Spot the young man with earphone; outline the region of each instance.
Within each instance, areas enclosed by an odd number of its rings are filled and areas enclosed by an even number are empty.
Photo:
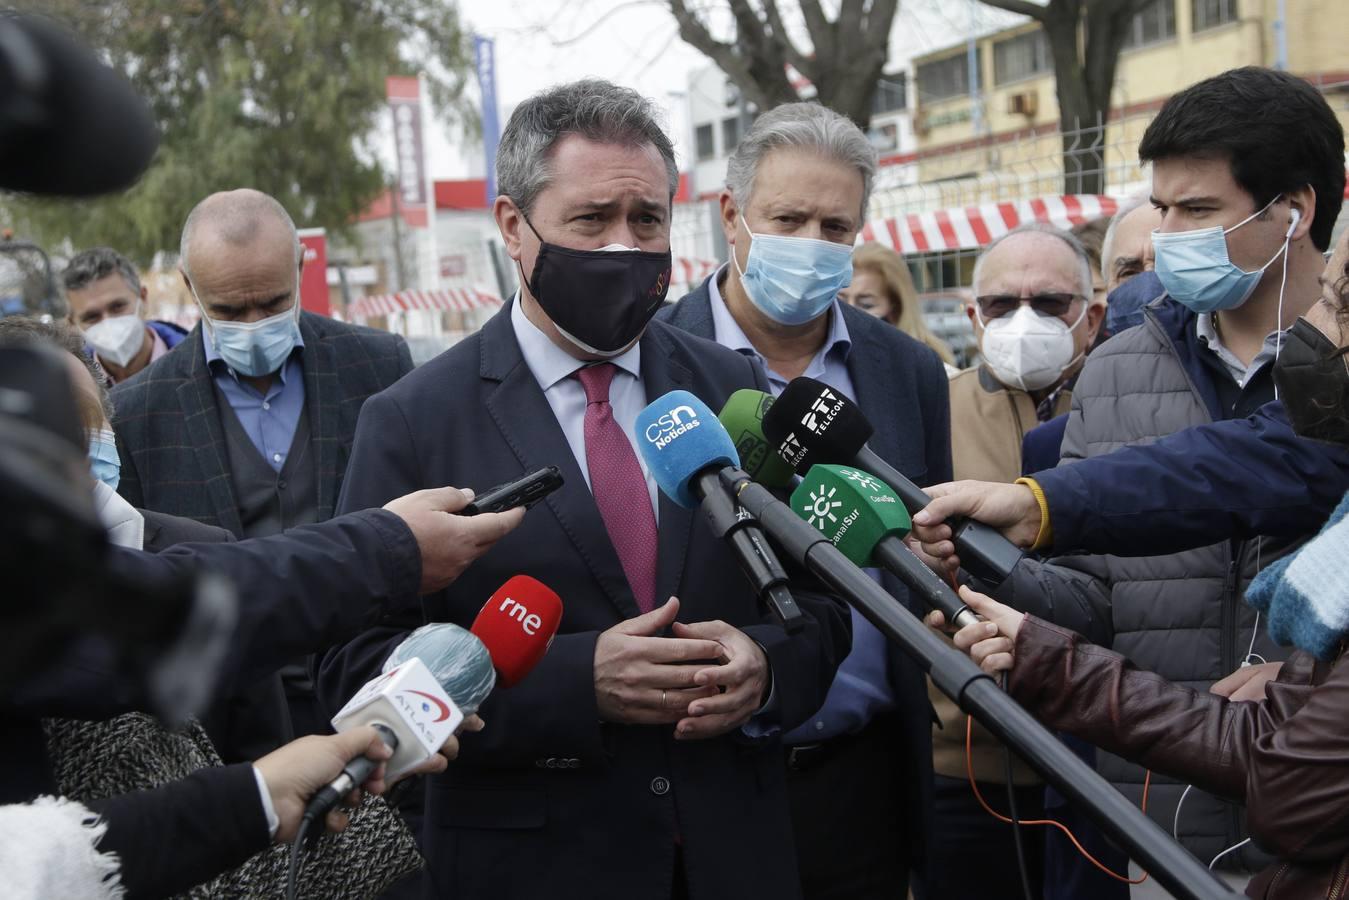
[[[1144,322],[1113,337],[1091,354],[1077,382],[1061,454],[1064,462],[1102,455],[1126,444],[1146,443],[1193,425],[1244,417],[1276,397],[1271,371],[1292,323],[1318,300],[1322,267],[1345,187],[1343,130],[1322,95],[1300,78],[1250,66],[1210,78],[1174,95],[1159,112],[1139,144],[1140,159],[1152,165],[1151,201],[1161,214],[1161,226],[1153,232],[1156,272],[1167,293],[1145,309]],[[1282,657],[1241,599],[1249,580],[1301,542],[1257,537],[1157,557],[1075,556],[1021,564],[997,595],[1003,602],[1073,629],[1172,681],[1223,692],[1237,699],[1258,697]],[[1193,788],[1175,817],[1185,785],[1153,777],[1147,812],[1200,858],[1207,861],[1246,838],[1242,810]],[[1127,794],[1141,800],[1144,769],[1102,752],[1097,769]],[[1247,844],[1217,861],[1239,884],[1263,864],[1254,848]],[[1145,882],[1132,896],[1160,896]]]

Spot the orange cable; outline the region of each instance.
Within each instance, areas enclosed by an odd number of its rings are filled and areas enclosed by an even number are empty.
[[[1081,844],[1069,828],[1056,820],[1045,819],[1043,820],[1018,820],[1017,824],[1024,826],[1053,826],[1062,831],[1082,856],[1098,869],[1112,878],[1131,885],[1141,884],[1150,877],[1145,871],[1139,879],[1132,879],[1118,874],[1092,856]],[[976,799],[984,810],[991,816],[1006,824],[1012,824],[1013,820],[996,812],[985,801],[977,785],[972,766],[972,730],[973,718],[967,714],[965,749],[967,776]],[[1141,811],[1146,813],[1151,774],[1149,769],[1145,775],[1141,806]],[[958,591],[955,573],[947,571],[947,578],[954,590]]]
[[[1145,871],[1139,879],[1132,879],[1118,874],[1092,856],[1081,844],[1069,828],[1056,820],[1045,819],[1041,820],[1019,820],[1017,824],[1024,826],[1054,826],[1063,832],[1082,856],[1103,873],[1119,881],[1132,885],[1141,884],[1149,877]],[[967,714],[966,719],[966,738],[965,743],[967,776],[975,797],[981,806],[989,815],[1006,824],[1012,824],[1012,819],[1002,815],[991,808],[985,801],[978,787],[973,772],[971,751],[973,718]],[[1150,769],[1146,774],[1144,784],[1141,809],[1145,814],[1151,774]]]

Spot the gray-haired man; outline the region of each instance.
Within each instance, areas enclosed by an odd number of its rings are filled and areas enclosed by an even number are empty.
[[[604,81],[583,81],[550,89],[517,106],[501,138],[494,216],[522,286],[509,305],[479,331],[366,404],[362,411],[342,508],[380,505],[409,486],[441,483],[451,471],[471,487],[491,487],[547,465],[558,466],[566,483],[527,515],[514,535],[478,560],[450,590],[424,598],[426,620],[470,624],[485,600],[513,574],[535,574],[562,597],[566,613],[547,655],[523,682],[489,697],[481,714],[492,726],[463,740],[463,766],[428,785],[422,847],[427,863],[426,895],[486,898],[723,898],[796,896],[780,745],[770,735],[775,726],[796,727],[819,705],[849,642],[845,611],[828,597],[796,592],[809,625],[790,636],[759,608],[727,549],[694,514],[659,494],[636,453],[634,423],[643,406],[676,389],[691,391],[715,410],[738,388],[768,389],[763,372],[735,353],[651,320],[669,284],[670,206],[677,182],[672,146],[641,96]],[[394,644],[425,620],[419,616],[395,619],[325,656],[319,679],[320,695],[335,709],[376,672]]]
[[[918,484],[942,482],[951,472],[945,371],[937,354],[889,324],[838,301],[837,292],[851,281],[851,251],[864,220],[877,164],[875,151],[855,123],[818,104],[792,103],[760,115],[731,158],[721,202],[722,224],[733,259],[661,317],[671,324],[715,341],[765,365],[775,394],[801,374],[819,379],[857,401],[876,429],[870,447]],[[919,860],[931,790],[930,712],[920,671],[861,617],[853,613],[853,646],[821,707],[804,724],[786,733],[788,780],[803,893],[809,898],[903,897],[910,872]],[[908,590],[888,573],[881,580],[887,590],[908,603]]]

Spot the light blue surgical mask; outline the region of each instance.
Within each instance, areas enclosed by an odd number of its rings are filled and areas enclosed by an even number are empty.
[[[250,323],[225,322],[209,318],[193,286],[192,292],[203,312],[204,324],[216,352],[227,365],[241,375],[259,377],[276,373],[284,365],[300,338],[299,323],[300,303],[297,289],[292,307],[275,315]]]
[[[120,480],[120,459],[116,446],[114,433],[110,430],[102,429],[91,435],[88,456],[93,477],[116,491]]]
[[[1170,297],[1195,312],[1204,313],[1240,307],[1254,291],[1267,268],[1287,252],[1289,241],[1300,216],[1296,209],[1280,250],[1264,265],[1253,271],[1244,271],[1229,260],[1226,235],[1261,215],[1280,198],[1276,197],[1266,206],[1230,228],[1224,229],[1220,226],[1180,232],[1152,232],[1153,247],[1155,252],[1155,272]]]
[[[853,245],[808,238],[752,233],[742,216],[741,220],[752,239],[745,267],[741,270],[734,251],[731,256],[747,295],[757,308],[774,321],[789,326],[802,325],[815,319],[826,311],[841,289],[851,283]]]

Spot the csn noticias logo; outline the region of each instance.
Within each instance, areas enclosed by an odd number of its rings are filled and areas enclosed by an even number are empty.
[[[697,427],[701,424],[694,409],[686,405],[681,405],[662,415],[645,429],[645,439],[659,450],[663,449],[679,436]]]

